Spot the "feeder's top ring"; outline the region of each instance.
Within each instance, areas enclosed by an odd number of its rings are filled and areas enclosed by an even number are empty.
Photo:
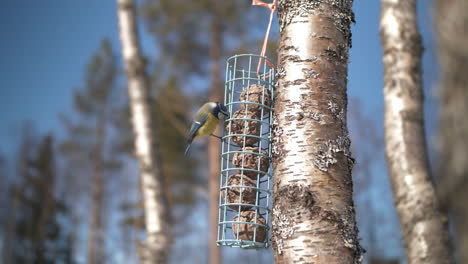
[[[268,61],[269,64],[273,65],[272,61],[268,58],[267,57],[256,54],[237,54],[233,56],[228,58],[227,61],[228,62],[239,57],[257,57],[264,60]]]

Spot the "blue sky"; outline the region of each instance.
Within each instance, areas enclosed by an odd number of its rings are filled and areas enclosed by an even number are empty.
[[[1,44],[0,55],[2,59],[0,71],[1,76],[0,81],[1,96],[0,100],[0,119],[2,123],[0,130],[0,136],[4,150],[9,151],[15,142],[12,141],[22,121],[26,119],[34,120],[38,128],[42,132],[55,129],[58,125],[57,114],[70,109],[73,90],[81,84],[84,68],[91,54],[97,47],[102,37],[108,36],[117,41],[116,18],[114,1],[62,1],[58,0],[38,1],[21,1],[2,1],[0,5],[0,31],[3,35]]]
[[[23,120],[34,120],[39,132],[44,132],[57,129],[60,125],[57,117],[59,113],[70,111],[73,91],[81,86],[83,81],[84,71],[91,55],[96,51],[102,38],[107,37],[111,40],[115,48],[119,47],[116,11],[115,1],[99,1],[91,0],[69,1],[54,0],[38,1],[18,1],[0,1],[0,30],[2,37],[0,44],[0,119],[2,123],[0,127],[0,151],[7,152],[13,150],[18,138],[16,136]],[[146,50],[151,51],[150,47],[152,43],[150,38],[146,37],[142,43]]]
[[[19,127],[24,120],[34,120],[39,132],[60,131],[58,113],[71,113],[73,91],[82,85],[85,67],[91,55],[97,49],[102,38],[107,37],[111,40],[115,48],[119,49],[115,1],[104,1],[88,0],[70,1],[56,0],[34,1],[0,1],[0,31],[2,38],[0,45],[0,152],[7,153],[14,151],[18,140]],[[357,23],[352,26],[353,38],[353,47],[351,51],[349,70],[349,97],[359,98],[365,111],[381,124],[383,115],[383,70],[381,60],[381,50],[378,30],[380,5],[378,0],[356,0],[354,6]],[[434,51],[435,46],[431,37],[430,1],[420,1],[418,6],[420,29],[423,35],[425,50],[423,61],[426,102],[426,118],[429,138],[433,138],[436,125],[434,88],[437,77],[437,68]],[[141,33],[144,52],[151,55],[155,53],[152,40],[142,28]],[[386,173],[384,167],[376,168],[384,178]],[[275,25],[272,30],[278,30]]]

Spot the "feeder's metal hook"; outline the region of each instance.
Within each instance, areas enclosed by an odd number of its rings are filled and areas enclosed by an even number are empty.
[[[255,5],[264,7],[268,8],[273,11],[276,10],[276,4],[277,0],[275,0],[271,3],[266,3],[260,0],[252,0],[252,5],[254,5],[255,7]]]
[[[255,5],[265,7],[271,10],[270,15],[269,22],[264,40],[261,52],[260,54],[261,58],[259,58],[259,62],[257,68],[257,76],[260,76],[260,71],[262,60],[270,66],[270,67],[275,68],[273,64],[267,60],[262,57],[266,57],[265,56],[267,45],[273,17],[274,13],[276,10],[276,6],[277,0],[273,0],[273,2],[271,3],[266,3],[260,0],[252,0],[252,5]],[[264,79],[270,77],[269,75],[263,77]]]

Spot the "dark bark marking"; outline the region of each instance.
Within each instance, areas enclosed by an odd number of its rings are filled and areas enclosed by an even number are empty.
[[[142,76],[146,76],[145,70],[147,62],[144,58],[137,55],[127,60],[128,65],[126,68],[126,74],[133,77],[134,78],[139,78]]]
[[[343,244],[353,252],[356,264],[362,262],[362,255],[366,251],[355,241],[358,241],[357,232],[357,227],[354,221],[354,206],[348,206],[342,215],[335,211],[326,209],[317,204],[317,194],[310,190],[311,188],[307,186],[296,184],[287,185],[279,187],[275,196],[275,204],[279,204],[281,200],[284,205],[275,207],[272,220],[273,224],[272,232],[281,240],[293,237],[295,233],[293,226],[296,221],[302,221],[302,218],[309,219],[308,215],[320,221],[325,221],[337,226],[343,240]],[[282,246],[283,241],[272,241],[274,247]],[[282,207],[288,212],[281,212],[277,210]],[[316,230],[315,234],[321,234],[321,230]],[[302,242],[307,243],[311,242],[309,239]],[[324,230],[323,234],[330,232]],[[292,219],[291,215],[297,216]],[[276,197],[283,197],[280,200]],[[292,210],[293,214],[290,213]]]
[[[287,46],[283,48],[283,49],[287,51],[292,50],[297,51],[295,52],[299,52],[299,51],[298,47],[296,47],[292,45],[288,46]]]
[[[303,68],[302,71],[304,73],[304,77],[307,79],[317,79],[320,75],[320,74],[312,69],[308,68]]]
[[[294,223],[301,220],[303,212],[313,210],[315,203],[315,195],[306,186],[295,184],[290,184],[290,185],[279,187],[277,192],[274,197],[276,206],[273,208],[272,219],[272,233],[274,233],[272,241],[273,247],[277,248],[277,252],[282,255],[283,247],[283,239],[288,239],[294,235]],[[282,212],[280,208],[287,210],[289,212]],[[296,214],[290,214],[291,211],[296,212]],[[276,185],[279,186],[279,181]],[[290,217],[293,215],[297,217]]]
[[[285,81],[283,84],[284,88],[285,87],[293,85],[300,85],[308,81],[305,79],[297,79],[293,81]]]
[[[312,1],[308,0],[300,0],[292,1],[280,0],[278,4],[278,14],[280,26],[280,33],[288,24],[298,22],[297,20],[292,19],[296,17],[305,17],[312,12],[316,12],[332,20],[335,26],[343,35],[347,41],[348,46],[351,47],[351,37],[350,24],[355,23],[355,19],[354,14],[351,9],[352,1],[332,0],[316,0]],[[329,11],[324,9],[332,9],[333,16],[329,17],[325,14],[331,13]]]

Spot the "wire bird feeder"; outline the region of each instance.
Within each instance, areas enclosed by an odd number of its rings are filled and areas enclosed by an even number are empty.
[[[246,249],[268,248],[268,235],[271,209],[270,208],[270,184],[272,180],[271,154],[272,117],[274,97],[274,83],[275,71],[274,66],[265,55],[273,15],[276,9],[276,0],[269,4],[263,2],[259,0],[252,0],[252,5],[262,6],[270,9],[270,18],[260,55],[248,54],[235,55],[227,60],[224,102],[232,116],[224,122],[225,128],[225,134],[222,138],[219,207],[217,246],[239,247]]]
[[[272,181],[271,166],[271,150],[272,116],[274,96],[274,66],[266,57],[252,54],[243,54],[231,57],[227,60],[224,102],[231,114],[230,118],[224,121],[225,131],[223,138],[221,161],[218,232],[217,246],[224,246],[246,248],[265,248],[269,246],[268,241],[271,196],[270,187]]]

